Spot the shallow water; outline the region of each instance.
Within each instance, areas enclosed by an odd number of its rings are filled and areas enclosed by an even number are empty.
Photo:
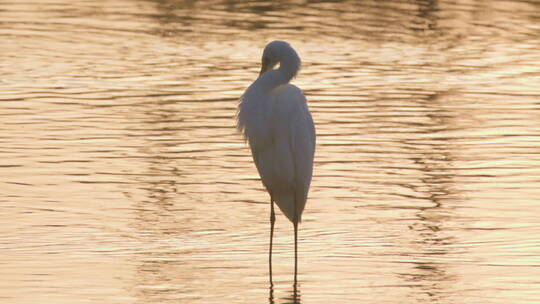
[[[304,2],[295,1],[91,1],[30,0],[5,2],[0,5],[0,266],[0,303],[396,303],[491,303],[535,303],[540,301],[540,31],[540,4],[533,1],[322,1]],[[269,200],[259,180],[248,149],[234,129],[237,99],[258,74],[260,53],[266,42],[275,39],[289,40],[303,58],[303,68],[295,82],[307,95],[318,133],[314,178],[300,233],[299,286],[293,290],[292,227],[280,213],[276,227],[273,289],[268,284],[267,260]]]

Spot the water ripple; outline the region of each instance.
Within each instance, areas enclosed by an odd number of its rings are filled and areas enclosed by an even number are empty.
[[[1,12],[0,93],[0,195],[2,231],[0,235],[1,265],[6,279],[0,284],[2,303],[35,303],[46,297],[54,302],[185,303],[329,303],[394,303],[397,297],[407,303],[528,303],[539,301],[538,284],[540,217],[534,211],[540,198],[539,113],[540,105],[539,4],[529,1],[458,2],[440,1],[320,1],[301,3],[293,1],[90,1],[69,3],[55,0],[4,3]],[[260,183],[249,152],[233,125],[238,98],[257,74],[261,49],[269,39],[290,40],[303,58],[303,69],[294,83],[305,91],[317,126],[318,142],[313,183],[300,234],[300,285],[292,286],[292,226],[280,216],[276,227],[273,288],[267,285],[268,197]]]

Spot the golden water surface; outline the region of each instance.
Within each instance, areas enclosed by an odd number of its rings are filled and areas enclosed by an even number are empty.
[[[0,3],[0,303],[307,303],[459,303],[539,303],[540,293],[540,4],[536,1],[413,0],[403,1],[208,1],[138,0],[110,1],[15,0]],[[294,83],[305,91],[318,133],[313,183],[300,230],[298,287],[293,289],[293,226],[279,213],[276,227],[273,287],[268,282],[269,199],[259,180],[248,149],[234,128],[237,99],[257,75],[262,47],[274,38],[290,41],[303,59],[303,69]]]

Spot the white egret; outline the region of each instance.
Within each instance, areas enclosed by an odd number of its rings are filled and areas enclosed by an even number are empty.
[[[272,247],[275,218],[274,207],[274,201],[288,219],[292,222],[294,227],[295,255],[295,269],[294,282],[297,278],[297,243],[298,227],[305,205],[312,177],[313,162],[315,149],[315,130],[313,120],[307,106],[306,99],[299,88],[288,82],[295,77],[300,68],[301,61],[297,53],[286,41],[274,41],[267,44],[262,54],[262,67],[258,78],[249,86],[241,97],[237,119],[237,128],[242,132],[249,143],[254,161],[262,181],[270,196],[271,205],[270,214],[270,227],[269,266],[270,279],[272,283]],[[279,68],[274,68],[279,62]]]

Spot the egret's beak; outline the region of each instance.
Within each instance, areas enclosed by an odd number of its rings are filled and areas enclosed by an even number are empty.
[[[270,60],[267,58],[265,56],[262,60],[261,72],[260,70],[259,76],[266,72],[270,67]]]

